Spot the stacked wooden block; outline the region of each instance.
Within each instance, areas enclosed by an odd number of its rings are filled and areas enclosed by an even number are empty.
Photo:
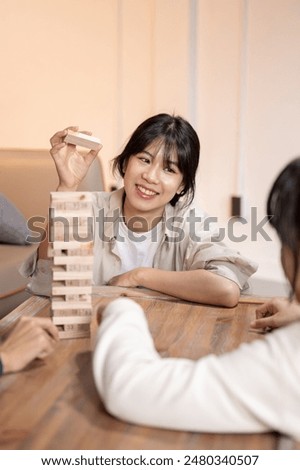
[[[90,336],[90,326],[92,311],[92,300],[93,254],[93,220],[92,197],[89,192],[52,192],[50,201],[49,234],[49,256],[53,258],[53,273],[51,306],[53,323],[58,327],[60,338],[81,338]]]

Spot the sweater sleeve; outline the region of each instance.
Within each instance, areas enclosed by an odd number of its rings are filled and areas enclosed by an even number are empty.
[[[300,375],[297,365],[300,359],[299,339],[300,331],[299,324],[288,327],[269,335],[267,340],[258,340],[249,344],[244,344],[236,350],[221,356],[209,355],[196,361],[180,358],[161,358],[155,349],[142,308],[131,299],[117,299],[106,307],[96,340],[93,358],[93,370],[96,386],[106,408],[111,414],[123,420],[138,424],[178,430],[221,433],[249,433],[273,430],[300,437],[300,415],[299,411],[300,389]]]

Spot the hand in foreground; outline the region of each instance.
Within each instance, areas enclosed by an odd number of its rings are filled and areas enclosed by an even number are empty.
[[[2,362],[4,373],[20,371],[33,360],[37,358],[42,359],[44,358],[52,352],[56,343],[59,339],[58,335],[58,331],[49,318],[21,317],[15,327],[11,330],[6,338],[0,346],[0,355]]]
[[[101,325],[100,324],[102,320],[102,316],[103,312],[107,306],[110,303],[115,299],[107,297],[109,298],[102,298],[97,306],[97,313],[96,315],[97,325]]]
[[[256,313],[256,319],[249,325],[253,328],[262,329],[272,329],[287,325],[288,324],[297,320],[300,320],[300,304],[295,301],[291,302],[285,299],[276,298],[266,303],[257,308]]]
[[[55,163],[59,179],[59,183],[58,190],[73,191],[77,190],[78,185],[83,179],[92,163],[101,149],[101,144],[97,150],[91,150],[85,154],[80,154],[75,145],[65,143],[64,139],[67,134],[68,129],[77,132],[79,127],[69,127],[61,131],[55,133],[50,140],[51,146],[50,152]],[[88,131],[79,131],[88,135],[93,134]]]

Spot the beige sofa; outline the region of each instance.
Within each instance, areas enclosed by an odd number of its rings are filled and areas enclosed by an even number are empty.
[[[48,213],[49,193],[56,190],[58,180],[54,163],[48,150],[0,149],[0,192],[28,219],[35,216],[44,218],[45,224]],[[24,260],[30,256],[37,248],[37,244],[24,245],[0,242],[0,318],[4,316],[29,296],[26,291],[27,279],[21,276],[19,270]],[[102,170],[100,160],[96,159],[93,163],[85,179],[79,189],[83,191],[93,191],[104,190]]]

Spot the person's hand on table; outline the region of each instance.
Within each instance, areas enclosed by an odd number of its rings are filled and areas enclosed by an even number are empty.
[[[52,353],[57,342],[59,340],[58,331],[49,318],[25,317],[21,317],[17,323],[0,345],[0,356],[2,363],[3,373],[15,372],[21,370],[33,360],[37,358],[42,359]]]
[[[295,321],[300,320],[300,305],[295,301],[290,301],[286,299],[279,298],[275,298],[270,301],[264,304],[257,308],[256,313],[256,319],[249,325],[253,328],[258,329],[265,329],[265,330],[277,328],[288,324]]]
[[[100,324],[102,320],[102,316],[103,312],[108,304],[109,304],[116,299],[109,297],[103,297],[97,306],[97,312],[96,316],[97,320],[97,325],[101,325]],[[123,296],[121,297],[125,297],[127,296]]]

